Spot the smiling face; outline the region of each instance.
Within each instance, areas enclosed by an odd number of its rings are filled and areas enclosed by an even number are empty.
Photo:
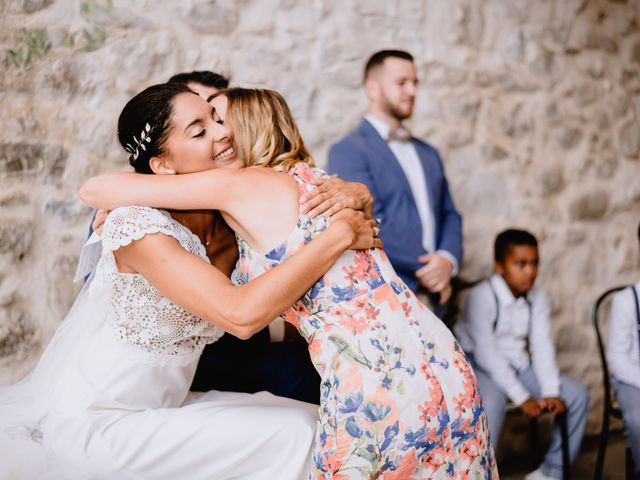
[[[175,97],[173,101],[173,114],[169,133],[164,146],[164,152],[155,163],[157,173],[163,173],[156,165],[163,165],[179,174],[192,173],[217,168],[241,168],[244,164],[238,160],[232,145],[232,136],[224,121],[215,109],[200,97],[191,93],[183,93]]]
[[[245,165],[245,160],[238,157],[238,152],[235,151],[233,145],[233,129],[231,123],[227,119],[227,112],[228,100],[226,95],[220,95],[210,99],[209,104],[213,107],[215,120],[225,129],[227,137],[226,138],[225,149],[219,151],[214,158],[215,168],[243,168]]]

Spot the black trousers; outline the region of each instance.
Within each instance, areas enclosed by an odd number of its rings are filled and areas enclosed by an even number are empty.
[[[247,340],[241,340],[229,334],[225,334],[221,339],[205,347],[197,368],[191,389],[195,391],[221,390],[254,393],[260,391],[268,391],[274,394],[311,403],[319,404],[320,377],[311,362],[306,344],[295,342],[270,342],[268,329],[266,328]]]

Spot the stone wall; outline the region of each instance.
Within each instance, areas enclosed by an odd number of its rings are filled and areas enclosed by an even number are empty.
[[[233,75],[234,84],[269,86],[285,94],[319,163],[323,165],[329,145],[357,124],[366,103],[360,84],[364,59],[377,48],[405,48],[416,55],[421,81],[412,130],[440,149],[458,208],[464,213],[465,255],[463,274],[472,279],[490,273],[492,240],[497,231],[508,226],[527,227],[541,239],[542,267],[540,281],[548,291],[553,308],[553,331],[562,370],[589,385],[593,396],[589,431],[598,428],[597,412],[601,406],[600,371],[589,315],[592,302],[603,288],[639,278],[635,232],[640,214],[640,0],[387,0],[306,0],[176,0],[159,2],[147,0],[3,0],[0,4],[0,43],[4,55],[0,76],[1,125],[0,134],[0,384],[16,380],[29,369],[69,307],[79,287],[71,282],[77,255],[85,237],[91,213],[74,196],[82,180],[95,173],[126,168],[126,157],[115,141],[115,119],[126,100],[147,85],[164,80],[177,71],[211,69]]]

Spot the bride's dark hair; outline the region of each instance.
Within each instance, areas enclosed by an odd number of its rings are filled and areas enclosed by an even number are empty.
[[[151,86],[134,96],[124,107],[119,117],[118,124],[118,139],[123,148],[130,154],[129,162],[134,168],[136,172],[153,174],[148,161],[155,156],[159,156],[163,153],[173,114],[173,101],[176,96],[182,93],[193,93],[189,88],[182,84],[166,83]]]

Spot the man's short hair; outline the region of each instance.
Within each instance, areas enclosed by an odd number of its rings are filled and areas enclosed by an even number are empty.
[[[217,73],[210,71],[195,71],[191,72],[180,73],[173,76],[168,80],[168,83],[177,83],[185,85],[189,83],[197,83],[202,85],[220,90],[228,87],[229,83],[229,79]]]
[[[507,229],[497,235],[494,245],[494,260],[499,263],[503,262],[508,254],[511,247],[514,246],[526,245],[538,248],[538,242],[534,235],[527,231],[516,229]]]
[[[382,65],[387,58],[397,58],[413,62],[413,56],[409,53],[405,51],[399,50],[383,50],[375,53],[370,57],[365,66],[364,73],[364,80],[366,81],[372,69],[374,69]]]

